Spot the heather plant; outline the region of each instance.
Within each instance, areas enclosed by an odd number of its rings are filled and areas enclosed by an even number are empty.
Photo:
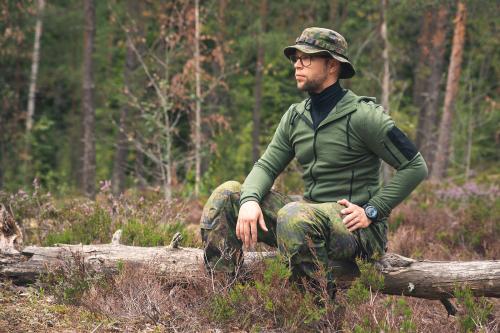
[[[180,200],[165,201],[158,191],[150,190],[139,192],[132,191],[117,197],[113,196],[109,190],[109,182],[104,182],[95,201],[77,198],[61,199],[57,200],[48,193],[43,193],[37,184],[34,188],[33,194],[20,191],[10,196],[0,192],[0,199],[5,202],[23,228],[26,243],[39,243],[49,246],[59,243],[66,244],[78,244],[109,243],[114,232],[119,229],[123,230],[122,243],[140,246],[168,245],[176,232],[180,232],[183,237],[182,246],[200,246],[199,238],[187,228],[184,218],[186,210],[186,203]]]
[[[58,302],[68,304],[80,304],[82,298],[85,292],[93,285],[105,285],[108,277],[104,274],[94,269],[84,261],[84,259],[79,253],[71,253],[71,257],[62,261],[62,263],[47,274],[41,277],[39,282],[42,286],[42,290],[46,290],[50,293],[55,296]]]
[[[369,299],[372,292],[376,292],[384,287],[384,276],[378,272],[375,266],[372,262],[367,261],[357,257],[356,261],[360,274],[353,282],[350,287],[347,291],[346,295],[349,302],[355,305],[358,305],[365,302]]]
[[[50,192],[44,192],[41,187],[37,178],[35,178],[32,184],[32,188],[30,188],[26,191],[21,189],[14,193],[8,193],[0,191],[0,202],[4,203],[8,208],[17,222],[32,218],[49,218],[55,211],[51,194]]]
[[[415,333],[419,331],[415,322],[417,316],[408,303],[405,298],[390,296],[380,296],[371,292],[369,298],[363,302],[357,304],[353,304],[348,299],[347,312],[351,313],[344,321],[344,330],[348,332],[360,333],[371,332],[390,332]]]
[[[215,291],[209,306],[208,316],[212,321],[220,323],[238,323],[238,326],[246,330],[258,331],[260,327],[278,327],[286,331],[301,331],[310,330],[320,323],[327,310],[317,303],[316,295],[311,291],[299,289],[297,284],[289,282],[290,271],[280,258],[264,260],[262,271],[256,270],[252,273],[253,282],[238,282],[233,287]]]
[[[200,245],[199,241],[193,233],[186,228],[185,224],[179,221],[170,223],[155,223],[149,220],[145,222],[141,222],[135,219],[131,219],[121,226],[123,231],[122,238],[122,243],[137,246],[161,246],[168,245],[172,239],[172,238],[178,231],[182,237],[181,245],[185,246],[192,247],[199,247]]]
[[[488,183],[478,183],[470,181],[463,184],[441,184],[425,183],[412,195],[412,199],[396,208],[389,221],[390,239],[389,247],[391,251],[407,256],[418,258],[437,259],[469,259],[483,257],[495,259],[500,251],[500,244],[496,241],[500,236],[500,225],[497,220],[500,215],[500,201],[498,180],[493,179]]]
[[[400,333],[411,333],[416,332],[416,328],[415,324],[412,319],[413,314],[411,309],[404,298],[398,298],[396,301],[394,315],[402,318],[400,326]]]
[[[23,231],[24,243],[29,243],[33,240],[38,241],[40,238],[39,232],[46,233],[47,227],[41,228],[41,221],[45,221],[45,226],[51,226],[53,221],[57,216],[58,211],[55,206],[53,197],[50,192],[45,192],[41,187],[37,178],[35,178],[31,186],[28,190],[20,189],[14,193],[9,193],[0,191],[0,202],[7,208]]]
[[[464,310],[459,314],[458,319],[460,330],[465,333],[479,331],[485,332],[489,331],[487,326],[491,326],[491,320],[493,305],[483,297],[479,298],[474,297],[470,288],[466,286],[461,288],[456,288],[454,292],[457,302]]]
[[[44,244],[48,246],[59,243],[66,244],[74,244],[78,243],[89,244],[97,242],[100,243],[109,241],[109,235],[112,234],[111,225],[111,217],[104,208],[98,205],[96,205],[83,211],[77,210],[69,214],[65,212],[62,214],[67,215],[68,221],[72,221],[60,232],[49,233],[44,240]]]

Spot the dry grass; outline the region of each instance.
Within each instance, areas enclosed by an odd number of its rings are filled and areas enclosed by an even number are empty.
[[[96,332],[302,332],[307,331],[332,332],[461,332],[465,318],[476,318],[474,332],[497,332],[499,328],[500,299],[470,299],[470,303],[453,300],[459,311],[458,317],[450,317],[440,302],[413,298],[382,295],[370,290],[355,302],[347,290],[339,290],[335,304],[329,301],[318,305],[311,290],[305,292],[289,282],[280,267],[262,263],[237,279],[226,276],[193,276],[181,281],[155,275],[155,263],[145,266],[122,266],[118,275],[110,276],[98,276],[76,258],[60,271],[58,290],[28,289],[20,292],[13,286],[5,283],[0,285],[0,331],[60,332],[65,331],[89,332],[97,328]],[[399,206],[392,214],[390,223],[389,250],[409,257],[442,260],[499,259],[500,253],[499,199],[495,187],[440,187],[425,183],[411,200]],[[134,197],[115,198],[102,193],[95,204],[75,201],[69,209],[51,208],[50,213],[43,213],[43,207],[51,207],[49,199],[34,209],[29,203],[41,200],[31,197],[17,204],[33,217],[42,220],[59,216],[69,221],[95,216],[95,207],[103,208],[110,217],[110,229],[124,221],[146,218],[161,223],[162,213],[177,220],[178,212],[185,212],[185,205],[168,205],[151,202],[145,195],[143,201],[134,201]],[[490,313],[481,323],[478,314]],[[187,220],[198,220],[194,213]],[[67,304],[76,300],[78,305]]]

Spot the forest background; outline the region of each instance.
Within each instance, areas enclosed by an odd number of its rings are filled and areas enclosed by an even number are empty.
[[[387,5],[385,19],[380,1],[221,1],[202,1],[199,5],[200,38],[196,38],[194,1],[96,1],[91,11],[91,22],[86,23],[82,1],[49,1],[38,18],[36,1],[4,1],[1,10],[0,97],[0,188],[10,192],[30,185],[35,177],[54,194],[86,194],[92,197],[100,181],[111,180],[114,194],[133,187],[157,186],[189,197],[198,188],[205,195],[223,180],[234,179],[242,181],[268,143],[281,116],[289,106],[305,97],[295,87],[292,67],[281,51],[308,26],[330,27],[341,32],[348,39],[350,56],[357,70],[355,78],[342,81],[343,86],[363,95],[374,96],[384,104],[397,123],[419,146],[432,172],[443,110],[457,5],[451,1],[394,1]],[[500,134],[497,98],[499,72],[497,2],[484,0],[467,3],[461,72],[457,78],[458,90],[453,97],[452,118],[446,129],[451,139],[443,149],[446,165],[437,174],[463,179],[478,173],[498,173]],[[37,22],[42,24],[37,59],[33,57]],[[291,177],[289,187],[300,194],[300,181]],[[381,33],[382,23],[386,25],[386,40]],[[199,67],[199,92],[196,81],[197,63]],[[35,62],[39,71],[33,76]]]
[[[342,33],[349,43],[349,57],[358,72],[352,79],[340,83],[360,95],[375,96],[404,132],[416,143],[428,163],[431,178],[392,215],[390,250],[418,258],[447,259],[498,258],[499,203],[500,114],[498,100],[499,56],[498,1],[376,0],[361,1],[175,0],[166,1],[6,0],[0,3],[0,200],[22,226],[26,242],[43,244],[107,242],[117,227],[124,228],[125,243],[148,246],[168,243],[174,230],[183,230],[188,245],[199,245],[199,236],[184,231],[184,223],[196,223],[203,203],[214,188],[228,179],[242,181],[271,138],[281,117],[290,105],[308,96],[296,90],[293,67],[283,54],[283,47],[292,44],[304,28],[312,26],[327,27]],[[302,194],[300,168],[294,161],[274,185],[286,194]],[[429,231],[428,220],[450,221]],[[430,324],[415,320],[419,332]],[[491,321],[483,327],[499,327]],[[430,238],[436,246],[427,246]]]

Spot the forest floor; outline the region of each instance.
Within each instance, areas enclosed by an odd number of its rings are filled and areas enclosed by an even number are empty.
[[[114,318],[91,311],[87,307],[60,303],[51,295],[44,295],[34,288],[19,287],[3,283],[0,287],[0,332],[129,332],[247,332],[260,330],[246,330],[230,324],[216,324],[212,322],[201,323],[196,318],[192,318],[193,326],[188,321],[179,324],[177,329],[171,324],[158,323],[144,318],[135,321],[123,318]],[[342,332],[368,332],[364,330],[355,330],[356,325],[362,322],[364,317],[374,314],[374,318],[381,321],[387,321],[387,332],[461,332],[460,317],[448,316],[443,306],[437,301],[395,296],[377,295],[374,301],[358,305],[361,310],[345,315],[344,321],[351,320],[351,325],[344,325]],[[500,299],[487,299],[493,306],[493,310],[490,315],[489,324],[477,329],[478,332],[497,332],[500,315]],[[411,314],[410,318],[413,325],[406,329],[400,325],[404,322],[404,313],[394,314],[394,307],[387,307],[388,304],[393,304],[395,299],[404,299]],[[260,332],[287,332],[274,328],[266,329],[261,327]],[[345,302],[345,291],[339,291],[340,302]],[[459,307],[460,315],[464,315],[464,309]],[[324,329],[325,332],[333,332],[337,330]]]
[[[310,296],[287,283],[286,274],[279,266],[267,263],[251,277],[253,282],[239,281],[229,289],[224,279],[214,281],[204,277],[193,277],[192,282],[179,286],[152,276],[147,269],[141,270],[126,267],[118,276],[99,280],[77,271],[57,275],[51,288],[44,281],[31,286],[16,286],[7,280],[0,280],[0,332],[299,332],[310,331],[335,332],[498,332],[500,323],[500,299],[472,297],[465,287],[457,290],[457,298],[452,300],[458,311],[457,316],[449,316],[441,302],[407,297],[382,295],[370,286],[357,284],[346,290],[339,290],[335,303],[318,306]],[[456,260],[500,259],[500,194],[497,180],[484,185],[473,183],[439,185],[425,184],[412,197],[393,212],[389,224],[389,251],[417,259]],[[173,232],[180,231],[186,236],[184,246],[199,246],[200,241],[196,223],[201,213],[201,202],[179,202],[163,206],[153,197],[117,199],[103,193],[95,202],[75,201],[62,205],[49,196],[20,193],[10,196],[10,206],[17,212],[16,220],[23,221],[30,243],[48,245],[54,243],[107,242],[116,228],[122,227],[124,243],[145,246],[167,244]]]

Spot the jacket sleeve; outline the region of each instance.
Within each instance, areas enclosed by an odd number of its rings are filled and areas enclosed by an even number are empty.
[[[368,203],[376,207],[379,213],[379,217],[383,218],[388,216],[393,208],[405,199],[417,186],[421,182],[427,177],[428,173],[426,164],[422,156],[410,139],[397,127],[391,117],[384,112],[382,107],[372,103],[360,102],[358,108],[359,113],[357,122],[353,122],[353,128],[358,135],[367,147],[371,151],[391,166],[396,169],[396,173],[388,183],[370,199]]]
[[[295,154],[292,146],[290,142],[289,132],[290,128],[289,119],[293,105],[283,116],[278,126],[270,143],[261,157],[254,165],[251,171],[246,178],[242,186],[240,201],[240,205],[247,201],[256,201],[260,203],[264,197],[270,190],[275,180],[293,158]]]

